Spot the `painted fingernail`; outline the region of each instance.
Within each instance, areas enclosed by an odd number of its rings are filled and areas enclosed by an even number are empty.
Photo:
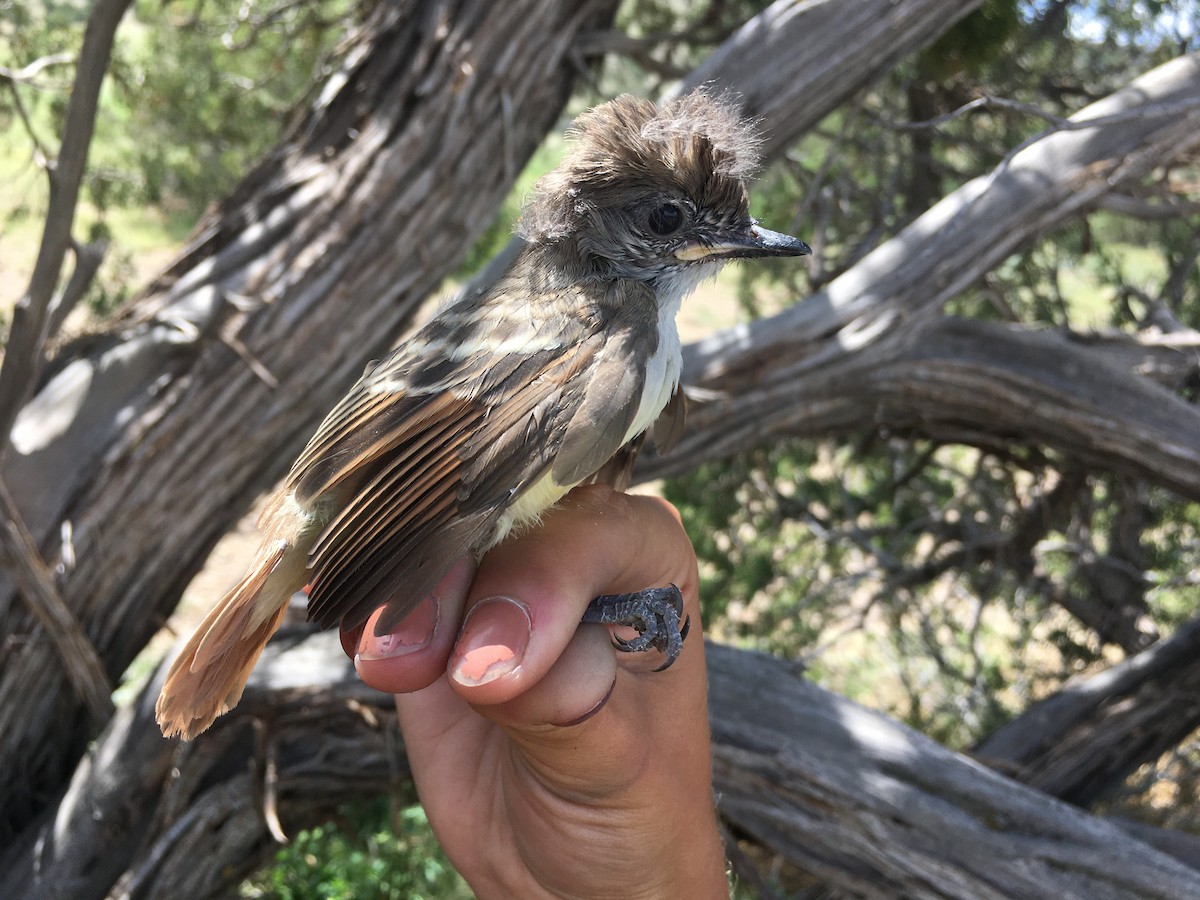
[[[511,598],[499,596],[485,599],[474,607],[465,621],[456,646],[451,676],[463,686],[476,686],[486,684],[517,669],[523,660],[531,633],[532,624],[527,606]]]
[[[438,607],[435,595],[430,595],[402,620],[395,630],[383,635],[375,636],[372,627],[365,628],[359,642],[356,660],[372,660],[399,657],[422,649],[430,644],[438,623]]]

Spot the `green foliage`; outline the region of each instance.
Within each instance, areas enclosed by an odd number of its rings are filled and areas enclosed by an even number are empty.
[[[1014,0],[989,0],[951,27],[936,41],[918,55],[918,66],[926,76],[943,82],[961,71],[971,76],[980,74],[1004,54],[1007,46],[1022,24],[1018,1]]]
[[[136,5],[134,25],[126,33],[112,71],[112,96],[107,118],[112,133],[103,143],[115,156],[114,164],[127,180],[128,199],[144,203],[183,203],[194,217],[210,201],[227,193],[287,127],[292,112],[327,69],[334,42],[344,31],[357,5],[347,0],[330,0],[301,4],[244,3],[235,9],[198,0],[178,0],[170,4],[144,0]]]
[[[471,898],[471,892],[451,866],[432,833],[422,808],[416,804],[393,812],[389,798],[383,797],[370,804],[346,809],[338,824],[330,823],[305,831],[277,853],[275,866],[243,884],[240,897],[267,897],[279,900],[353,900],[360,897],[382,900],[418,900],[422,898]]]
[[[349,0],[324,0],[303,4],[244,3],[236,7],[196,0],[140,0],[118,30],[110,68],[102,89],[88,167],[82,187],[78,232],[111,239],[111,249],[85,300],[94,314],[104,316],[125,301],[137,286],[134,253],[145,249],[146,236],[153,231],[152,246],[176,245],[208,204],[227,193],[289,125],[289,115],[329,68],[336,41],[362,8]],[[87,13],[86,4],[48,3],[0,3],[0,61],[20,68],[42,58],[63,56],[28,83],[0,85],[0,174],[8,187],[0,202],[0,226],[17,254],[32,257],[49,192],[42,159],[55,157]]]
[[[772,445],[668,483],[664,493],[680,507],[700,558],[706,623],[713,634],[805,662],[811,675],[836,690],[879,707],[954,746],[967,746],[1033,701],[1116,653],[1096,627],[1066,609],[1072,598],[1104,603],[1111,588],[1163,634],[1200,610],[1200,505],[1112,473],[1092,473],[1022,441],[942,445],[900,434],[867,434]],[[1200,46],[1200,6],[1162,0],[989,0],[930,47],[826,119],[771,168],[754,188],[753,209],[768,225],[812,239],[818,255],[810,272],[789,263],[740,267],[738,299],[745,316],[761,315],[820,286],[894,235],[949,191],[996,168],[1018,144],[1168,58]],[[78,234],[115,243],[89,302],[102,315],[129,296],[139,251],[177,242],[206,205],[230,190],[290,125],[290,114],[335,63],[338,37],[363,9],[350,0],[289,4],[141,0],[118,34],[111,75],[103,91]],[[1165,319],[1200,328],[1200,229],[1195,216],[1141,218],[1099,209],[1021,250],[946,307],[948,313],[1043,328],[1138,330]],[[280,852],[276,868],[246,883],[242,895],[290,898],[470,896],[437,847],[418,806],[393,813],[383,801],[347,812],[341,824],[307,831]],[[611,59],[600,73],[598,95],[627,89],[652,96],[769,0],[697,4],[674,0],[627,0],[618,22],[637,42],[630,59]],[[0,86],[0,175],[6,186],[0,217],[8,255],[35,243],[47,185],[38,155],[54,155],[73,65],[47,67],[33,85]],[[86,5],[0,1],[0,62],[11,67],[80,48]],[[472,273],[506,242],[524,194],[562,151],[555,136],[539,152],[458,274]],[[1173,802],[1195,809],[1200,755],[1193,743],[1146,772],[1140,788],[1148,792],[1174,777]],[[1152,174],[1133,192],[1150,203],[1197,201],[1195,161]],[[981,94],[1017,101],[1046,115],[992,107],[960,111]],[[1194,376],[1178,392],[1195,403],[1200,383]]]
[[[1077,615],[1089,604],[1136,617],[1147,635],[1166,633],[1198,612],[1196,505],[1103,470],[1091,475],[1035,446],[989,442],[984,449],[910,439],[901,434],[873,434],[769,446],[670,483],[666,495],[680,506],[701,560],[708,623],[717,634],[804,661],[812,675],[836,690],[886,709],[951,745],[969,745],[1071,676],[1112,660],[1116,633]],[[1001,164],[1014,147],[1158,63],[1200,45],[1200,13],[1190,4],[1091,1],[1059,3],[991,0],[853,104],[842,107],[792,149],[756,186],[752,204],[763,220],[815,240],[819,254],[804,285],[794,268],[743,267],[738,301],[750,316],[770,312],[782,294],[802,298],[892,236],[948,192]],[[1200,326],[1200,244],[1196,217],[1136,217],[1098,210],[1016,253],[945,309],[952,314],[1046,328],[1142,330],[1165,316],[1191,328]],[[1187,163],[1153,175],[1135,192],[1156,203],[1196,201],[1197,166]],[[961,109],[982,94],[1016,101],[1046,115],[1006,108]],[[1182,397],[1195,398],[1200,386],[1195,378],[1179,387]]]
[[[811,675],[841,693],[888,709],[913,725],[953,745],[964,746],[1021,708],[1021,697],[1006,692],[1011,683],[1032,677],[1033,662],[1057,678],[1066,674],[1063,659],[1025,660],[1021,651],[1046,610],[1029,588],[1034,576],[1001,568],[1005,526],[1031,504],[1036,491],[992,457],[963,448],[916,445],[896,439],[875,445],[782,444],[671,482],[664,493],[680,507],[702,561],[702,591],[710,621],[726,637],[807,663]]]

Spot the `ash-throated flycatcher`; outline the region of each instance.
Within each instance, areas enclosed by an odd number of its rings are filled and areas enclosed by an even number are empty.
[[[579,116],[574,145],[561,165],[539,182],[521,217],[520,233],[527,243],[507,272],[487,291],[453,302],[386,359],[371,367],[322,423],[259,519],[265,540],[245,577],[217,604],[175,660],[157,704],[157,718],[165,733],[192,739],[237,702],[265,643],[280,624],[291,594],[310,582],[309,616],[324,626],[356,627],[384,605],[375,633],[386,634],[424,598],[463,554],[481,554],[587,480],[626,480],[631,457],[648,429],[659,446],[669,445],[682,431],[681,349],[674,319],[684,297],[730,259],[808,254],[804,242],[761,228],[750,216],[745,182],[756,162],[756,136],[729,103],[699,91],[657,109],[651,102],[625,95]],[[668,664],[680,653],[679,593],[673,586],[596,600],[584,620],[634,625],[642,634],[619,648],[664,650]]]

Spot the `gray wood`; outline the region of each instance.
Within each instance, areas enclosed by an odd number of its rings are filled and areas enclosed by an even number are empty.
[[[1081,805],[1090,805],[1144,764],[1156,760],[1200,727],[1200,618],[1181,627],[1174,635],[1101,672],[1072,679],[1053,695],[1037,703],[987,737],[975,749],[975,756],[1038,789]]]
[[[748,835],[853,897],[1047,898],[1200,898],[1200,872],[1137,840],[1117,826],[1016,783],[882,715],[827,692],[804,680],[794,668],[770,657],[720,646],[708,647],[714,747],[714,778],[720,812],[736,831]]]
[[[980,0],[941,0],[933,2],[858,0],[780,0],[748,22],[670,92],[668,97],[707,83],[733,86],[747,114],[761,118],[765,126],[762,154],[768,160],[781,152],[798,135],[806,132],[837,107],[890,71],[899,61],[932,42],[963,17],[981,5]]]
[[[1068,129],[1052,130],[1013,154],[989,175],[969,182],[804,302],[769,318],[723,331],[685,349],[684,381],[710,399],[690,405],[688,430],[676,450],[666,457],[645,456],[636,475],[646,479],[670,476],[783,436],[826,436],[878,427],[987,446],[1006,445],[1016,433],[1028,442],[1048,444],[1095,467],[1127,471],[1192,498],[1200,497],[1200,410],[1130,368],[1136,359],[1182,353],[1174,369],[1196,369],[1194,344],[1147,345],[1128,353],[1129,340],[1100,343],[1089,338],[944,317],[940,308],[1019,247],[1093,207],[1105,195],[1200,146],[1200,56],[1193,54],[1170,61],[1074,116]]]
[[[210,549],[259,491],[278,478],[321,417],[360,374],[366,360],[383,355],[491,220],[524,163],[560,115],[579,69],[570,47],[577,31],[608,25],[616,0],[517,0],[500,4],[477,0],[381,3],[349,40],[348,54],[295,130],[201,223],[178,259],[105,332],[64,349],[50,378],[18,417],[2,474],[51,568],[62,567],[58,588],[110,672],[121,673],[165,620]],[[69,775],[90,735],[87,717],[45,635],[0,572],[0,633],[5,654],[0,676],[0,770],[21,775],[0,780],[0,845],[26,822]]]
[[[1200,898],[1200,872],[1143,841],[1192,847],[1186,836],[1141,827],[1140,836],[1018,784],[898,723],[809,683],[798,668],[764,655],[710,644],[708,653],[716,799],[727,826],[823,880],[837,896],[963,898]],[[112,721],[57,804],[56,815],[0,856],[0,896],[92,898],[120,896],[133,898],[227,896],[243,875],[269,859],[275,848],[272,832],[285,836],[332,815],[339,805],[394,790],[413,795],[391,699],[359,683],[334,634],[289,630],[270,646],[238,709],[217,723],[206,738],[186,746],[160,739],[152,718],[158,677]]]

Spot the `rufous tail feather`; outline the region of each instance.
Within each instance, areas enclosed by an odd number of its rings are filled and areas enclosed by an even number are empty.
[[[307,579],[307,546],[296,547],[281,538],[263,544],[245,576],[206,617],[171,666],[156,705],[156,718],[166,737],[178,735],[189,741],[207,729],[217,717],[235,706],[266,643],[281,624],[291,595],[303,587]]]

